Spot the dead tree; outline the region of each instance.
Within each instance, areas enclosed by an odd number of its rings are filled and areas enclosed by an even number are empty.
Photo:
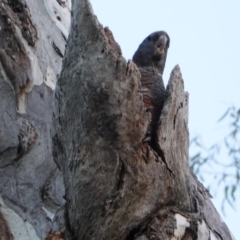
[[[164,155],[160,156],[146,143],[141,143],[151,118],[144,107],[139,89],[140,83],[140,74],[135,64],[126,61],[110,30],[100,25],[87,0],[73,1],[71,31],[65,55],[65,46],[70,24],[70,1],[50,0],[39,1],[25,0],[1,0],[0,5],[0,70],[0,216],[0,239],[111,239],[228,239],[232,238],[226,226],[221,220],[210,200],[207,192],[190,171],[188,163],[188,96],[184,89],[182,77],[178,65],[173,69],[167,88],[167,98],[160,118],[158,130],[158,143]],[[63,68],[57,84],[53,110],[52,105],[57,78]],[[62,174],[64,179],[66,193],[64,193]],[[52,146],[55,163],[52,157]]]
[[[210,200],[208,192],[191,173],[188,163],[188,95],[184,90],[183,80],[178,65],[173,69],[167,88],[167,98],[160,118],[158,132],[159,146],[164,154],[160,156],[143,141],[149,122],[149,115],[143,105],[142,96],[139,92],[140,80],[140,74],[135,64],[128,62],[122,57],[120,48],[115,41],[111,32],[108,28],[103,28],[94,15],[88,0],[74,1],[73,3],[73,13],[71,30],[62,69],[61,75],[56,88],[54,113],[53,156],[63,174],[66,191],[66,212],[65,216],[66,224],[74,239],[232,239],[226,226],[221,220]]]

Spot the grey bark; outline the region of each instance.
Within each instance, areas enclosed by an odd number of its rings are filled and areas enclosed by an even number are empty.
[[[53,155],[56,162],[63,174],[66,191],[66,211],[65,220],[73,239],[232,239],[227,227],[221,220],[209,199],[209,195],[206,190],[191,173],[188,163],[188,95],[184,90],[182,77],[178,65],[173,70],[167,88],[167,97],[160,119],[158,133],[159,140],[158,144],[163,153],[161,157],[147,145],[142,143],[149,123],[149,115],[143,105],[142,96],[139,92],[140,76],[138,69],[132,62],[128,62],[122,57],[120,49],[108,28],[103,28],[94,15],[88,0],[74,1],[73,3],[73,13],[71,29],[61,74],[56,88],[55,99],[53,129]]]
[[[60,6],[58,2],[53,1],[11,0],[0,0],[0,127],[0,225],[0,239],[16,239],[20,240],[35,239],[43,239],[51,230],[55,213],[66,202],[63,198],[64,190],[62,175],[52,158],[52,146],[50,132],[52,117],[52,107],[53,95],[57,77],[61,71],[62,59],[53,47],[53,42],[63,54],[66,42],[63,35],[69,32],[67,25],[70,19],[70,10],[65,7]],[[66,13],[64,23],[56,18],[62,16]]]
[[[46,0],[40,1],[24,0],[0,0],[0,7],[0,166],[0,239],[56,239],[198,239],[232,239],[226,226],[220,219],[209,198],[206,190],[191,173],[188,164],[188,96],[185,92],[179,66],[174,67],[167,89],[167,98],[161,116],[158,129],[159,145],[165,155],[159,156],[146,144],[141,143],[151,119],[142,102],[142,96],[139,92],[140,74],[136,66],[124,59],[119,46],[108,28],[103,28],[92,12],[91,6],[87,0],[73,1],[72,22],[71,32],[63,64],[63,68],[56,88],[54,108],[52,106],[56,81],[60,73],[70,21],[70,2],[61,0]],[[52,139],[49,133],[52,129]]]

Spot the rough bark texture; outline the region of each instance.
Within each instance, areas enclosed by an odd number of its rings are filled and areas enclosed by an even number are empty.
[[[150,118],[143,104],[140,88],[140,74],[136,66],[131,61],[127,63],[121,54],[121,49],[115,41],[110,30],[101,26],[94,15],[87,0],[74,0],[71,33],[61,75],[56,90],[54,112],[54,119],[52,124],[52,104],[56,82],[61,69],[70,22],[70,2],[62,0],[45,0],[41,1],[23,0],[0,0],[0,165],[0,239],[36,240],[41,239],[53,240],[72,239],[218,239],[232,239],[227,228],[220,218],[209,199],[205,189],[190,172],[188,164],[188,131],[187,127],[188,95],[184,92],[182,79],[179,67],[174,67],[167,89],[167,98],[161,116],[158,129],[160,156],[142,140],[146,133]],[[66,189],[66,204],[64,209],[65,199],[62,172]],[[55,164],[52,157],[52,140],[53,138],[53,152]],[[49,134],[52,128],[52,139]]]
[[[167,98],[160,118],[158,134],[159,138],[159,147],[162,153],[158,155],[148,145],[141,143],[149,123],[149,116],[143,105],[142,96],[139,92],[140,76],[138,69],[131,61],[127,63],[121,55],[120,48],[113,38],[110,30],[101,26],[92,12],[91,6],[87,0],[74,0],[73,5],[73,13],[71,30],[63,64],[63,69],[56,88],[54,112],[53,149],[54,159],[63,173],[66,190],[66,211],[65,220],[73,239],[214,239],[232,239],[226,226],[221,220],[208,197],[207,191],[191,173],[188,163],[188,94],[184,92],[183,80],[178,65],[173,69],[167,89]]]
[[[62,35],[68,36],[70,21],[70,10],[66,7],[61,6],[54,0],[35,1],[29,0],[0,0],[0,7],[0,125],[0,239],[16,239],[20,240],[35,239],[43,239],[51,230],[55,213],[64,203],[64,189],[62,175],[53,160],[50,133],[52,118],[52,110],[53,92],[55,88],[57,78],[62,66],[62,59],[56,51],[56,45],[60,52],[64,53],[66,41]],[[65,21],[60,21],[60,17]]]

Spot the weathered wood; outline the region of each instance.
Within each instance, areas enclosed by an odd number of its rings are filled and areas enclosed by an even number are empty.
[[[167,98],[160,119],[158,134],[159,138],[159,152],[154,152],[147,143],[142,144],[149,122],[149,116],[142,102],[142,97],[138,90],[140,85],[140,75],[138,69],[132,62],[128,62],[122,57],[121,52],[109,29],[104,29],[93,14],[90,4],[87,0],[75,1],[73,3],[73,13],[71,30],[64,60],[61,75],[56,88],[54,112],[53,133],[53,150],[54,158],[63,173],[66,190],[66,214],[65,218],[73,239],[211,239],[232,239],[228,230],[213,207],[206,190],[191,173],[188,163],[188,95],[184,90],[183,80],[178,65],[173,69],[167,89]],[[209,221],[209,212],[213,217]],[[205,208],[209,210],[206,216]]]
[[[228,230],[213,207],[206,190],[191,173],[188,164],[188,96],[185,92],[179,66],[174,67],[167,89],[167,97],[158,128],[159,142],[159,151],[155,152],[146,144],[141,143],[151,119],[142,102],[142,96],[139,92],[140,82],[140,74],[136,66],[122,57],[121,50],[108,28],[103,28],[94,15],[88,0],[73,0],[72,24],[71,33],[64,60],[62,72],[56,88],[53,124],[52,120],[52,102],[56,81],[60,72],[70,25],[70,1],[54,0],[35,1],[29,0],[1,0],[0,8],[0,141],[0,238],[7,239],[88,239],[204,239],[232,239]],[[57,168],[52,158],[52,143],[50,134],[52,128],[53,150],[54,158],[62,173]],[[64,190],[62,172],[66,189],[66,204],[64,213]]]

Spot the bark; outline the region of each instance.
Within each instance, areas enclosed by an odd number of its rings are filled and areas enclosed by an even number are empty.
[[[57,1],[7,0],[0,0],[0,7],[0,104],[0,213],[0,239],[16,239],[21,240],[36,239],[43,239],[51,230],[55,213],[64,203],[64,189],[62,175],[53,161],[50,132],[52,117],[52,110],[53,92],[55,88],[57,78],[62,66],[62,58],[58,52],[64,53],[66,41],[63,36],[67,37],[70,23],[70,10],[66,7],[60,6]]]
[[[198,181],[191,172],[188,163],[188,95],[184,90],[184,86],[180,70],[178,66],[173,69],[167,88],[167,97],[160,119],[158,133],[159,149],[158,153],[142,142],[145,135],[150,118],[143,105],[142,96],[139,92],[140,76],[138,69],[132,62],[128,62],[122,57],[120,49],[108,28],[103,28],[94,15],[88,0],[75,1],[73,3],[73,13],[71,30],[61,73],[56,89],[54,110],[53,133],[53,155],[56,162],[63,174],[66,191],[66,208],[65,219],[68,233],[72,235],[72,239],[213,239],[232,239],[231,235],[210,201],[208,192]]]
[[[174,67],[167,89],[167,98],[160,119],[158,131],[160,151],[157,153],[146,144],[141,143],[149,125],[150,117],[143,105],[142,96],[139,92],[140,74],[135,64],[123,58],[120,47],[115,41],[110,30],[100,25],[87,0],[73,1],[72,23],[70,36],[64,59],[61,75],[56,86],[57,79],[60,73],[70,22],[70,1],[56,0],[33,1],[29,0],[0,0],[0,7],[0,172],[0,239],[56,239],[210,239],[232,239],[228,230],[211,203],[206,190],[190,171],[188,164],[188,96],[185,92],[179,66]],[[55,103],[52,109],[55,88]]]

